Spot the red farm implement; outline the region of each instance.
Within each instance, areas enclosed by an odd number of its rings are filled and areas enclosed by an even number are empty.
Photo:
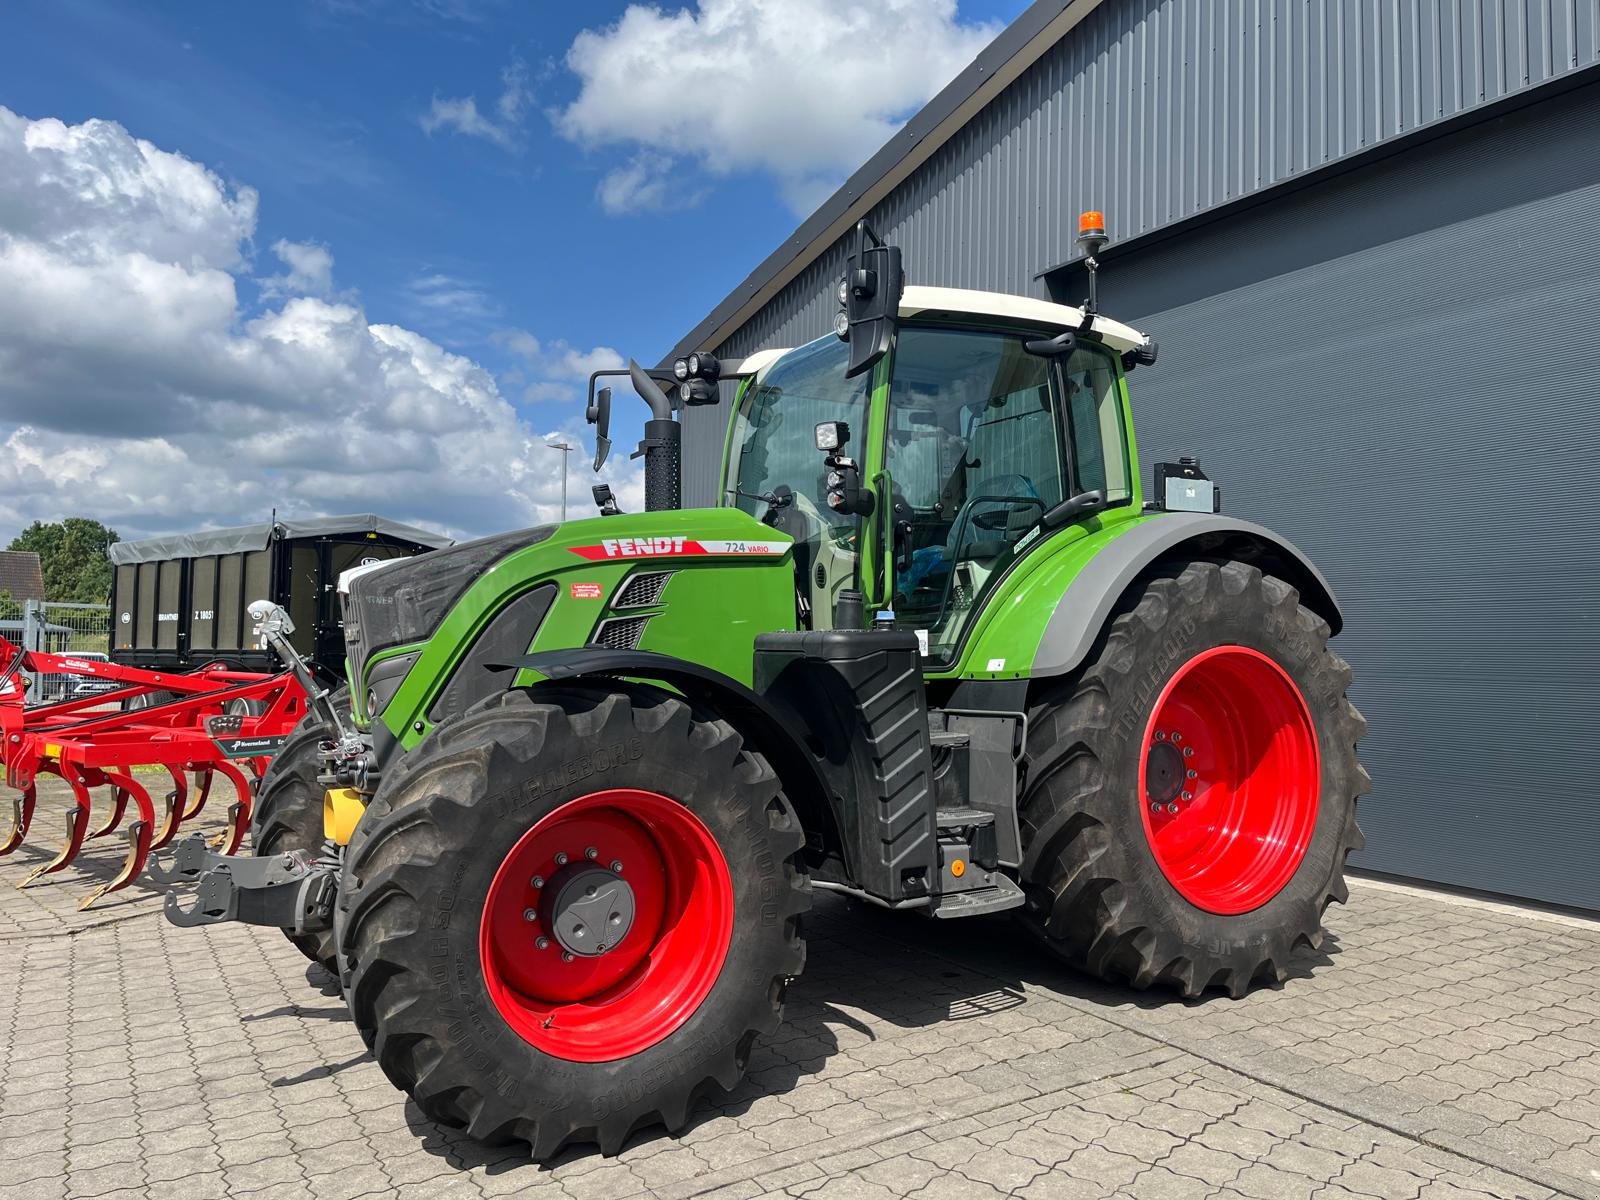
[[[277,746],[305,712],[306,692],[294,673],[262,674],[212,665],[187,673],[152,671],[71,655],[22,650],[0,637],[0,761],[4,762],[7,785],[14,790],[12,829],[0,842],[0,857],[22,845],[34,817],[39,777],[59,776],[72,792],[65,842],[50,860],[31,871],[17,887],[70,866],[87,841],[109,835],[120,827],[131,802],[138,816],[126,829],[128,849],[120,871],[82,900],[81,909],[126,886],[140,874],[151,852],[169,844],[182,824],[201,813],[218,775],[231,784],[234,792],[226,829],[212,844],[225,855],[235,853],[250,822],[253,788]],[[89,677],[111,688],[41,706],[26,706],[22,673]],[[155,804],[137,768],[165,769],[172,783],[159,824]],[[102,786],[111,790],[108,813],[91,829],[91,791]]]

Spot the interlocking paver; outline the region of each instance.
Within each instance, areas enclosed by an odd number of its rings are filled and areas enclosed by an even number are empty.
[[[1600,1198],[1600,928],[1357,882],[1351,907],[1330,911],[1326,952],[1303,957],[1285,984],[1244,998],[1186,1003],[1091,982],[1050,961],[1002,920],[934,925],[818,897],[807,973],[791,990],[787,1025],[754,1053],[749,1077],[734,1095],[703,1108],[683,1138],[644,1132],[613,1160],[577,1149],[549,1169],[427,1124],[386,1081],[344,1016],[335,985],[272,931],[233,927],[181,932],[160,921],[154,889],[133,889],[105,911],[75,912],[79,883],[60,877],[21,892],[0,886],[0,941],[9,964],[0,985],[0,1200],[102,1195],[300,1197],[523,1195],[561,1200],[773,1195],[1103,1197],[1402,1197],[1420,1200],[1544,1200],[1557,1194]]]

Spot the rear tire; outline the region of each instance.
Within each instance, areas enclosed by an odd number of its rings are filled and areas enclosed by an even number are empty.
[[[336,730],[312,708],[302,717],[273,758],[259,786],[251,817],[251,852],[259,858],[298,849],[319,854],[324,844],[324,787],[317,781],[321,742],[336,736]],[[333,930],[300,934],[284,929],[285,937],[309,959],[338,975]],[[350,691],[345,686],[329,697],[332,704],[347,711]]]
[[[385,1073],[429,1118],[486,1142],[522,1141],[542,1160],[571,1142],[597,1142],[604,1154],[616,1154],[634,1131],[658,1123],[678,1132],[702,1095],[737,1085],[756,1037],[778,1028],[785,986],[804,966],[799,916],[810,904],[809,881],[796,865],[804,834],[771,769],[727,723],[695,713],[678,697],[618,684],[615,690],[561,686],[499,694],[436,730],[386,778],[349,846],[340,888],[338,942],[349,1009]],[[628,923],[605,954],[564,956],[574,926],[557,903],[575,879],[581,892],[592,876],[604,889],[613,878],[629,882]]]
[[[1030,713],[1022,820],[1027,926],[1065,960],[1101,978],[1172,987],[1191,998],[1214,986],[1239,997],[1257,980],[1282,981],[1295,948],[1322,944],[1321,915],[1329,903],[1345,900],[1344,860],[1364,843],[1355,819],[1356,797],[1371,788],[1354,750],[1367,725],[1345,696],[1354,672],[1326,646],[1331,631],[1289,585],[1240,561],[1196,562],[1145,583],[1116,614],[1085,667],[1040,700]],[[1192,732],[1187,744],[1173,735],[1186,725]]]

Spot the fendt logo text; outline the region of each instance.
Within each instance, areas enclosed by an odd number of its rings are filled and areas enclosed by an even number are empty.
[[[590,560],[668,556],[673,557],[712,555],[741,555],[780,556],[786,552],[789,542],[728,541],[724,540],[705,541],[679,536],[646,537],[603,539],[599,544],[570,547],[573,553]]]

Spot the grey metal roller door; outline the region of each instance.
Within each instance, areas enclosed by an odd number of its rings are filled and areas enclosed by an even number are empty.
[[[1600,798],[1593,783],[1600,742],[1593,687],[1600,674],[1600,530],[1593,465],[1600,438],[1600,97],[1589,87],[1446,139],[1297,197],[1107,265],[1109,308],[1160,339],[1161,363],[1130,378],[1144,464],[1192,451],[1223,487],[1225,509],[1278,528],[1319,562],[1343,600],[1349,625],[1335,647],[1357,666],[1356,700],[1373,727],[1362,754],[1377,784],[1362,813],[1369,846],[1355,861],[1364,868],[1600,910]]]

